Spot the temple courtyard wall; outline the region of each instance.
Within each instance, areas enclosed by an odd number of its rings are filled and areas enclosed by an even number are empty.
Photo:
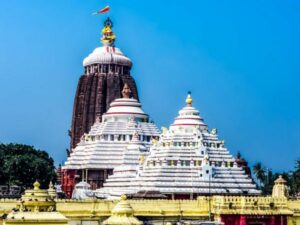
[[[127,200],[133,209],[136,217],[142,221],[148,221],[154,224],[165,224],[170,221],[173,224],[180,220],[208,220],[210,215],[215,220],[221,221],[229,225],[245,225],[250,224],[277,225],[300,225],[300,199],[296,200],[288,200],[285,198],[261,197],[214,196],[209,199],[209,197],[200,197],[196,200]],[[105,220],[111,216],[112,210],[119,201],[93,199],[89,200],[64,200],[60,199],[56,201],[56,210],[63,215],[69,220],[69,225],[100,225]],[[0,199],[0,225],[4,224],[5,215],[10,213],[16,206],[19,200],[13,199]],[[35,224],[40,224],[37,220]]]

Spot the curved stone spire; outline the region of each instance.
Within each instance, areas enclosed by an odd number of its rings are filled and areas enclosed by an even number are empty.
[[[112,32],[112,23],[110,19],[105,22],[103,33],[102,41],[104,45],[96,48],[83,60],[83,64],[85,72],[80,78],[78,84],[74,101],[72,121],[72,125],[70,133],[71,139],[71,148],[75,148],[84,133],[88,133],[97,118],[101,120],[103,115],[109,108],[110,103],[114,100],[122,96],[122,89],[126,83],[131,92],[130,96],[137,100],[139,99],[135,81],[130,74],[130,70],[132,66],[131,60],[118,48],[114,46],[115,36]]]

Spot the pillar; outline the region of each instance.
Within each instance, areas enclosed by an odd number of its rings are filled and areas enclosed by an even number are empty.
[[[107,178],[107,171],[108,170],[104,169],[104,180],[103,183]]]
[[[86,169],[86,181],[88,184],[88,169]]]
[[[240,217],[240,223],[238,224],[243,225],[247,225],[247,221],[246,216],[242,215]]]
[[[275,215],[272,215],[270,221],[270,225],[276,225],[276,219]]]

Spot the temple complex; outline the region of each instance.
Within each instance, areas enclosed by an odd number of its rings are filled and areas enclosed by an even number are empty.
[[[91,127],[98,118],[101,122],[101,117],[108,109],[111,102],[117,98],[120,98],[122,89],[125,83],[129,86],[132,92],[132,97],[138,100],[137,88],[134,80],[130,74],[132,63],[130,59],[122,53],[122,51],[114,45],[116,37],[112,30],[113,24],[109,17],[104,23],[104,27],[102,31],[103,37],[100,39],[104,46],[98,47],[89,55],[83,60],[84,73],[79,80],[75,97],[73,110],[72,123],[70,134],[71,138],[71,147],[70,152],[79,143],[81,138],[84,134],[89,132]]]
[[[179,115],[169,129],[164,128],[159,141],[154,140],[153,145],[150,150],[150,155],[145,158],[141,153],[139,143],[135,143],[131,150],[124,153],[134,155],[134,158],[140,158],[140,164],[136,162],[135,167],[136,173],[132,167],[132,162],[124,160],[122,165],[117,168],[113,175],[110,175],[103,187],[96,191],[97,196],[111,198],[118,197],[122,194],[131,195],[140,191],[157,191],[173,199],[193,199],[200,195],[220,194],[225,195],[259,195],[260,191],[256,189],[256,185],[243,168],[237,166],[236,160],[228,151],[224,145],[224,141],[220,140],[217,134],[217,130],[213,129],[209,132],[208,128],[199,114],[198,110],[192,106],[192,99],[190,93],[186,100],[186,106],[179,111]]]
[[[80,181],[84,181],[90,184],[92,189],[100,188],[108,175],[112,174],[114,168],[122,164],[124,160],[124,153],[130,144],[137,142],[141,145],[140,150],[146,154],[149,150],[152,139],[158,138],[160,133],[157,127],[153,123],[149,122],[149,116],[142,110],[141,105],[137,100],[131,97],[131,88],[125,83],[122,93],[123,97],[115,99],[110,105],[109,109],[102,117],[102,122],[98,118],[89,132],[83,135],[77,147],[73,149],[65,164],[62,168],[61,173],[62,187],[66,194],[70,197],[76,183]]]
[[[210,130],[195,106],[190,92],[187,97],[184,105],[169,128],[164,128],[160,131],[143,110],[139,101],[136,84],[130,73],[133,62],[114,45],[116,37],[112,30],[112,21],[108,18],[104,23],[101,41],[104,45],[95,49],[83,62],[85,71],[79,81],[75,97],[71,133],[71,147],[67,160],[58,170],[61,187],[66,195],[58,196],[60,186],[55,187],[51,182],[47,190],[42,190],[38,181],[33,184],[34,188],[26,191],[19,199],[11,199],[0,198],[0,225],[15,225],[19,224],[38,225],[157,225],[300,225],[300,199],[289,199],[287,181],[280,176],[275,182],[271,196],[262,196],[251,177],[251,173],[246,160],[240,157],[234,158],[225,146],[224,140],[220,139],[215,128]],[[8,195],[7,187],[2,187],[3,196],[10,197],[19,195]]]

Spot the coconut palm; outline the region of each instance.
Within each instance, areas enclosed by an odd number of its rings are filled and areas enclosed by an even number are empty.
[[[259,161],[258,163],[256,163],[253,167],[253,171],[256,178],[259,184],[260,189],[264,185],[266,178],[266,170]]]

